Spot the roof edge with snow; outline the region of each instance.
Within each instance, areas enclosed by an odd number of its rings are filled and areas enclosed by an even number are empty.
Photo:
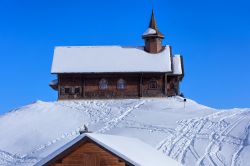
[[[165,46],[163,51],[155,54],[149,53],[145,51],[143,46],[134,47],[122,46],[61,46],[55,47],[54,54],[51,71],[52,74],[71,73],[157,73],[173,73],[172,67],[172,56],[171,49],[169,45]]]
[[[158,151],[149,145],[137,139],[119,136],[102,134],[86,133],[80,135],[54,152],[34,165],[39,166],[49,165],[54,163],[58,160],[62,158],[73,151],[68,149],[73,149],[81,145],[85,141],[91,141],[102,147],[105,150],[116,156],[127,163],[132,165],[139,166],[149,166],[153,164],[153,163],[158,166],[164,166],[168,165],[175,166],[181,166],[181,164]],[[129,150],[128,147],[135,147]]]

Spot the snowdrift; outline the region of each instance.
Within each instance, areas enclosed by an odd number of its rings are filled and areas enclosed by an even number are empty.
[[[189,99],[184,103],[183,98],[177,97],[171,98],[157,98],[114,100],[93,100],[71,101],[46,102],[38,101],[32,104],[14,110],[0,117],[0,165],[33,165],[37,162],[69,141],[75,138],[84,127],[85,124],[91,132],[105,133],[137,138],[149,144],[165,154],[189,166],[196,165],[247,165],[248,157],[250,150],[249,144],[250,140],[249,133],[250,109],[216,110],[199,104]]]

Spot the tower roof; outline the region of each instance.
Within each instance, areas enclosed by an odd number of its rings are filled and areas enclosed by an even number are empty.
[[[143,33],[143,38],[151,37],[155,37],[164,38],[164,35],[159,31],[156,21],[154,14],[154,10],[152,10],[151,18],[150,21],[149,26],[145,33]]]

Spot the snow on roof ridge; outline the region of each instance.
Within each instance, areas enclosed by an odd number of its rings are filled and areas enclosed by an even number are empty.
[[[137,166],[143,165],[144,166],[150,166],[154,163],[155,165],[162,166],[167,164],[172,165],[181,166],[181,164],[167,156],[164,155],[148,144],[136,138],[121,136],[105,134],[90,133],[86,133],[86,136],[90,138],[105,148],[112,152],[116,154],[120,157]],[[127,146],[124,147],[123,143],[127,144],[130,147],[135,147],[136,149],[131,150],[131,148],[127,148]],[[119,143],[116,142],[118,141]]]
[[[179,57],[183,55],[180,54],[174,54],[174,57]]]
[[[173,74],[177,74],[182,75],[183,73],[183,69],[181,55],[177,54],[173,56]]]
[[[51,73],[91,73],[114,72],[172,72],[171,67],[171,59],[170,46],[167,45],[162,51],[156,54],[149,53],[144,50],[143,46],[71,46],[55,47]]]
[[[131,48],[138,47],[144,47],[142,46],[134,46],[120,45],[72,45],[70,46],[55,46],[55,48],[58,47],[69,47],[67,48],[76,47],[88,47],[92,48],[93,46],[93,48],[98,47],[133,47]]]
[[[61,45],[63,46],[55,46],[55,48],[58,47],[70,47],[68,48],[73,47],[125,47],[125,48],[129,47],[133,48],[138,47],[145,47],[143,45],[139,46],[127,45],[77,45],[65,46]],[[171,45],[166,44],[168,45],[164,45],[165,47],[169,47]]]
[[[146,28],[148,29],[143,33],[143,36],[156,34],[158,32],[154,29],[149,27],[150,28]]]
[[[116,149],[111,147],[104,142],[103,140],[101,141],[96,137],[100,136],[104,136],[102,135],[109,137],[118,138],[121,140],[121,139],[125,139],[132,140],[140,141],[140,140],[136,138],[132,138],[121,136],[112,135],[106,134],[105,135],[103,134],[90,133],[86,133],[85,135],[93,140],[97,143],[101,145],[105,148],[114,153],[120,157],[122,157],[129,162],[135,165],[140,165],[140,163],[137,163],[129,158],[128,156],[125,156],[120,152]]]
[[[167,164],[172,165],[181,166],[181,164],[167,156],[166,156],[159,151],[158,151],[151,146],[144,142],[143,142],[136,138],[127,137],[114,135],[103,134],[93,133],[85,133],[78,136],[71,141],[67,143],[63,146],[35,164],[35,166],[40,166],[46,164],[46,163],[54,158],[67,149],[71,147],[86,137],[92,140],[109,151],[115,154],[121,158],[122,158],[128,162],[136,166],[151,166],[153,163],[159,166],[165,166],[167,162]],[[133,146],[137,146],[136,149],[131,149],[130,147]]]

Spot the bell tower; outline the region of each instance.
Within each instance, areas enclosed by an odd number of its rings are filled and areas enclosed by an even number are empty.
[[[160,32],[157,26],[156,21],[154,14],[154,10],[152,10],[151,20],[150,21],[148,29],[143,33],[142,38],[144,39],[145,43],[144,50],[150,53],[158,53],[162,51],[163,50],[162,41],[164,39],[164,35]]]

